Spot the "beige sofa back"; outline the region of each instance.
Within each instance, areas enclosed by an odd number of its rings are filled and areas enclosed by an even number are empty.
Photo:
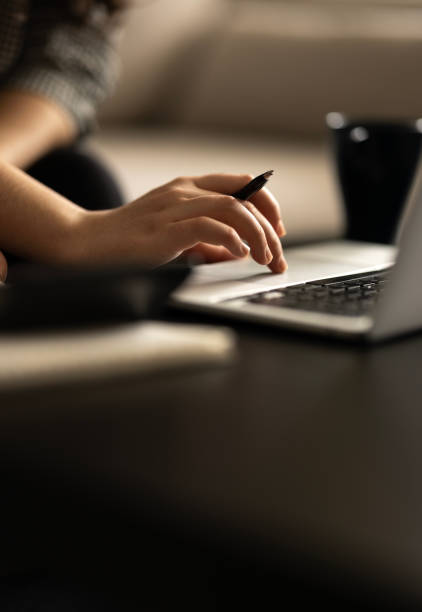
[[[116,95],[106,111],[108,119],[169,122],[196,127],[212,127],[308,136],[316,136],[324,131],[324,116],[328,111],[337,110],[358,116],[395,117],[422,115],[422,6],[394,6],[376,3],[369,6],[356,0],[330,1],[239,0],[159,0],[147,9],[135,11],[130,19],[123,48],[123,74]]]
[[[133,0],[132,5],[124,17],[118,49],[120,57],[120,76],[113,96],[103,107],[101,115],[103,121],[116,122],[142,120],[160,104],[160,96],[163,96],[168,107],[172,108],[172,101],[181,96],[180,85],[174,82],[175,73],[186,72],[188,80],[195,80],[197,72],[196,66],[200,60],[197,47],[207,47],[208,41],[221,29],[227,9],[226,0]],[[171,91],[176,86],[177,92]]]

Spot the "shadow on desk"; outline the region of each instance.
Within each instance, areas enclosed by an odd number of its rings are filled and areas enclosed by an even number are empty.
[[[307,553],[290,547],[258,542],[250,533],[219,522],[199,520],[197,515],[181,512],[145,489],[135,505],[123,491],[120,499],[109,497],[109,491],[102,491],[96,483],[85,481],[82,473],[63,483],[61,470],[24,470],[24,478],[16,466],[6,474],[8,479],[13,475],[13,486],[6,489],[9,501],[2,517],[7,533],[3,529],[2,562],[4,577],[0,582],[0,601],[10,602],[10,610],[25,612],[30,601],[34,610],[54,609],[61,612],[110,611],[129,612],[141,610],[166,612],[178,607],[188,610],[215,611],[248,608],[301,610],[304,606],[321,604],[328,610],[396,610],[411,609],[412,602],[407,593],[381,583],[377,584],[326,560],[316,563]]]
[[[2,567],[24,581],[39,580],[38,584],[106,599],[111,610],[166,610],[179,605],[192,610],[236,610],[245,607],[298,609],[311,602],[334,610],[421,608],[422,547],[420,474],[422,467],[422,432],[420,359],[422,344],[420,335],[372,350],[238,324],[239,359],[233,366],[194,372],[170,373],[138,379],[135,375],[99,384],[1,396],[0,423],[2,502]]]

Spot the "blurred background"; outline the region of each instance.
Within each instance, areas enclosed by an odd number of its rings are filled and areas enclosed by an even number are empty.
[[[279,200],[287,229],[289,243],[339,236],[344,232],[344,218],[328,143],[324,117],[330,110],[361,118],[416,118],[422,115],[422,0],[134,0],[125,18],[119,44],[120,75],[114,95],[105,105],[100,116],[100,130],[92,137],[90,145],[106,158],[120,178],[128,200],[177,176],[217,172],[245,172],[257,174],[270,169],[276,171],[270,187]]]

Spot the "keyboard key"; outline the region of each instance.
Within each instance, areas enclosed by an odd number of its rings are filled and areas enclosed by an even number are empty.
[[[296,285],[289,287],[285,288],[285,290],[284,291],[289,294],[298,294],[303,292],[306,286],[305,284],[300,284],[302,285]]]
[[[342,288],[346,287],[346,285],[344,281],[337,281],[333,282],[328,282],[323,285],[331,289],[332,288]]]
[[[265,304],[272,307],[282,307],[350,316],[358,316],[369,312],[375,305],[386,283],[386,273],[379,273],[355,277],[323,279],[282,288],[282,289],[259,293],[248,298],[249,302],[256,304]]]
[[[362,295],[359,287],[359,291],[347,292],[347,301],[349,302],[353,302],[358,301],[361,299]]]
[[[297,299],[302,302],[311,301],[312,301],[317,298],[312,293],[306,292],[304,292],[297,295]]]
[[[329,289],[331,295],[342,295],[346,293],[346,288],[343,286],[339,287],[339,286],[332,287],[334,286],[330,286]]]
[[[262,301],[266,302],[267,301],[271,301],[277,299],[283,298],[287,295],[284,292],[280,291],[273,291],[262,294]]]

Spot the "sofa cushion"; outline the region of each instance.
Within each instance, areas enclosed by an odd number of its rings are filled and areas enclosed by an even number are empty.
[[[219,36],[215,38],[213,50],[204,58],[201,70],[183,91],[177,92],[182,102],[174,105],[174,95],[161,115],[189,125],[272,132],[296,135],[320,135],[324,128],[324,115],[331,110],[341,111],[355,116],[388,117],[419,116],[422,110],[422,82],[420,75],[422,60],[422,6],[365,5],[354,2],[252,1],[237,2],[237,10],[225,24]]]
[[[223,23],[227,8],[226,0],[156,0],[152,2],[133,4],[125,16],[118,46],[120,56],[121,72],[114,94],[103,107],[100,117],[103,121],[126,122],[144,117],[160,102],[161,93],[169,103],[177,96],[172,94],[172,88],[178,85],[172,80],[177,69],[180,86],[181,73],[189,70],[192,64],[196,65],[201,60],[198,47],[204,48],[211,33]],[[184,49],[190,49],[191,53],[185,54]],[[175,62],[176,56],[179,61]]]

